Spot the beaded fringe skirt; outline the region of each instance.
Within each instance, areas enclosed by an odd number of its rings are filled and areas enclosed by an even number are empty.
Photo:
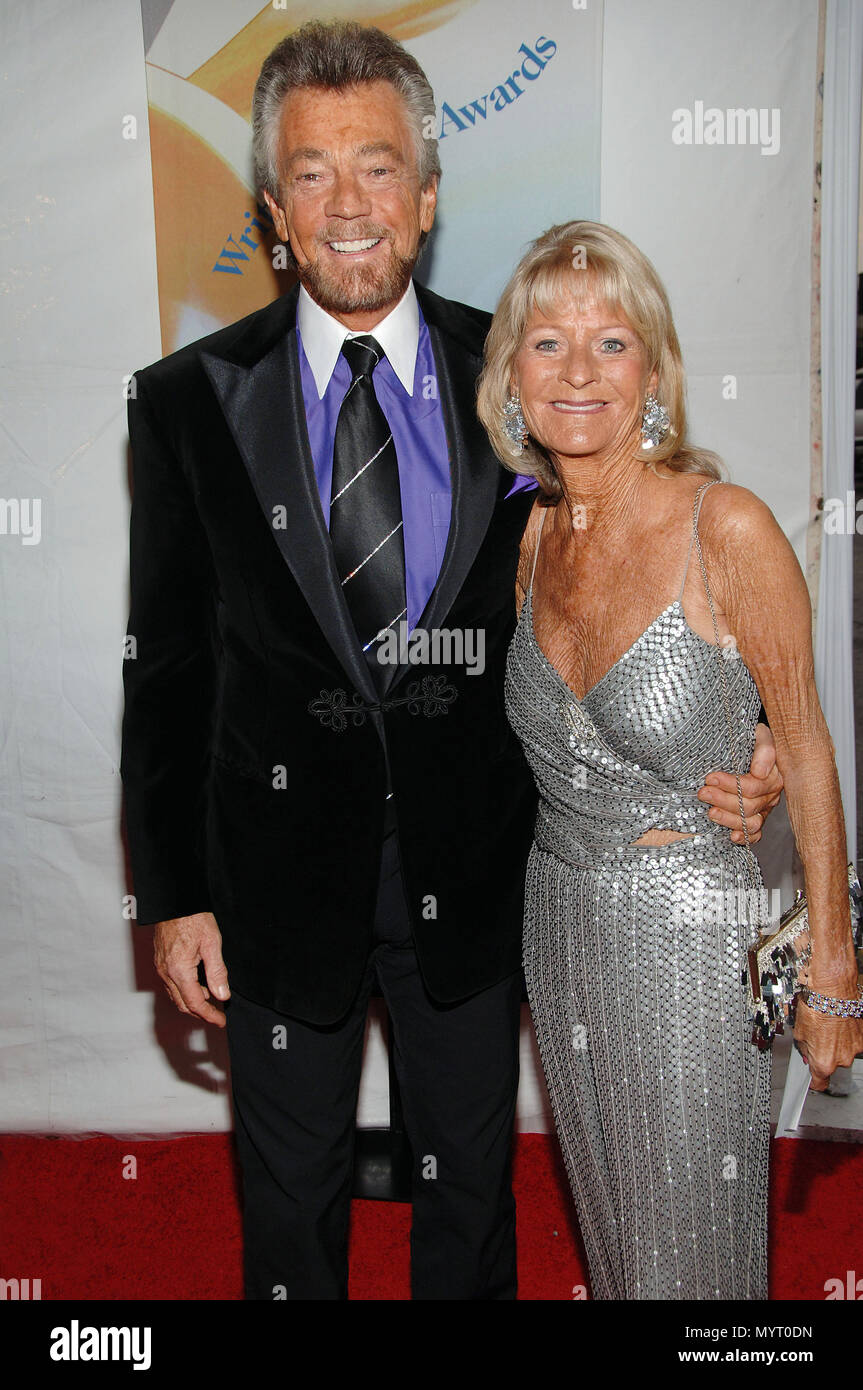
[[[707,857],[689,842],[679,842],[659,859],[659,851],[602,869],[578,868],[533,845],[526,885],[525,968],[528,992],[552,1106],[588,1259],[594,1299],[754,1300],[767,1298],[766,1228],[771,1057],[752,1046],[742,977],[750,928],[733,922],[734,911],[704,913],[705,902],[730,904],[751,885],[741,853]]]

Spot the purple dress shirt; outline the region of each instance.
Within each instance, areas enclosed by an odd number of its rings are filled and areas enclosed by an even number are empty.
[[[398,463],[404,532],[408,629],[416,627],[432,593],[441,568],[449,530],[452,498],[449,456],[442,407],[437,392],[437,376],[428,329],[420,309],[418,347],[412,396],[407,394],[386,356],[379,362],[372,379],[376,396],[392,431]],[[329,527],[334,437],[339,410],[350,383],[350,368],[341,353],[323,398],[319,398],[314,377],[303,348],[299,326],[297,332],[302,388],[310,446],[325,523]],[[516,477],[508,495],[537,486],[532,478]]]

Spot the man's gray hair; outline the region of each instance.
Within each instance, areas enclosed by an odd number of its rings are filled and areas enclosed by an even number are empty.
[[[278,202],[280,198],[279,138],[282,103],[291,91],[303,88],[342,90],[373,82],[389,82],[403,98],[414,134],[421,187],[426,188],[433,177],[440,177],[441,172],[436,139],[427,135],[435,129],[436,117],[433,90],[417,60],[397,42],[377,28],[356,23],[310,21],[282,40],[265,59],[254,92],[252,111],[253,149],[257,187],[264,189]]]

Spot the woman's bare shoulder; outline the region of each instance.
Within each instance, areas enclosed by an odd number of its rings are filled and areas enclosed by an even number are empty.
[[[749,488],[745,488],[738,482],[728,482],[716,479],[716,485],[706,489],[699,515],[707,521],[737,521],[742,528],[758,527],[772,521],[776,524],[774,515],[767,503]]]
[[[793,547],[767,504],[751,490],[740,485],[724,482],[705,491],[698,528],[708,570],[716,580],[717,597],[728,613],[735,612],[739,623],[767,618],[773,626],[781,619],[790,627],[798,620],[811,622],[810,600],[804,575]],[[744,610],[751,611],[748,619]]]
[[[748,488],[738,484],[719,480],[705,491],[699,513],[699,532],[704,540],[721,545],[723,541],[748,548],[774,541],[783,534],[773,513],[767,504]]]

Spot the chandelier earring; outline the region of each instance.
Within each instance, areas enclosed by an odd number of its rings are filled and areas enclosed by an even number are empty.
[[[641,433],[642,439],[642,449],[649,450],[658,447],[668,434],[670,429],[670,418],[668,412],[651,391],[645,399],[642,415]]]
[[[511,394],[505,403],[503,410],[503,429],[505,433],[517,452],[523,452],[528,436],[528,431],[521,407],[519,395],[515,392]]]

